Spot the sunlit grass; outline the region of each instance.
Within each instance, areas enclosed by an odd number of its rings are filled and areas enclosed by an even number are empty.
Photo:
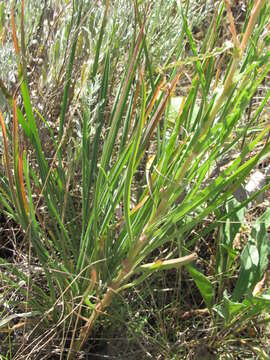
[[[221,228],[219,224],[235,217],[242,222],[240,211],[253,199],[244,199],[242,203],[233,202],[234,194],[250,173],[269,152],[269,124],[258,130],[257,121],[270,95],[267,91],[243,128],[243,118],[251,102],[270,70],[270,51],[263,29],[269,24],[270,5],[264,0],[250,3],[242,33],[238,36],[228,0],[215,8],[215,14],[202,42],[198,44],[190,26],[188,6],[164,6],[159,14],[157,5],[149,6],[135,2],[132,11],[120,0],[115,8],[108,0],[98,11],[86,1],[79,4],[71,2],[51,20],[56,32],[47,31],[49,44],[37,44],[36,56],[43,60],[36,68],[41,78],[39,92],[32,97],[33,84],[29,83],[27,72],[27,56],[22,56],[25,47],[22,29],[27,33],[29,18],[23,24],[24,6],[18,7],[19,16],[15,16],[13,3],[11,9],[11,28],[18,69],[16,91],[6,95],[6,106],[0,117],[4,148],[3,168],[0,185],[0,199],[4,213],[20,225],[24,233],[22,248],[26,250],[30,269],[34,258],[38,260],[42,282],[31,271],[26,274],[11,262],[1,259],[4,281],[12,283],[14,277],[26,285],[19,288],[25,300],[19,311],[35,318],[39,315],[39,325],[47,328],[52,323],[54,331],[68,327],[67,333],[72,331],[67,358],[72,358],[73,351],[82,349],[100,318],[113,307],[113,299],[126,289],[137,287],[157,271],[185,268],[185,276],[192,278],[215,324],[233,327],[237,317],[231,316],[237,306],[246,312],[253,303],[255,309],[250,317],[264,311],[269,304],[267,297],[248,297],[266,270],[266,257],[260,246],[269,252],[265,239],[268,222],[268,212],[263,216],[264,228],[255,229],[248,248],[239,260],[234,252],[232,232],[238,234],[240,226],[233,229]],[[195,266],[197,237],[189,235],[211,215],[213,221],[200,236],[209,234],[214,228],[220,228],[215,278],[209,278]],[[60,94],[57,119],[46,119],[46,109],[36,109],[37,99],[46,93],[46,83],[55,85]],[[223,274],[237,271],[236,261],[241,264],[247,283],[242,283],[228,296]],[[243,267],[243,261],[252,247],[259,259],[256,270]],[[222,44],[219,37],[226,21],[230,24],[229,40]],[[187,77],[189,81],[178,103],[173,100]],[[128,10],[131,21],[119,26],[119,16]],[[171,29],[166,20],[160,23],[160,17],[166,14],[180,30]],[[263,235],[261,242],[252,244],[257,232]],[[157,44],[170,35],[171,39],[159,49]],[[216,168],[225,158],[230,158],[225,167]],[[41,127],[46,132],[47,142],[41,137]],[[165,249],[162,257],[156,254],[161,249]],[[25,318],[25,329],[31,326]],[[49,157],[45,150],[49,143]],[[260,192],[269,188],[267,183]],[[6,125],[11,118],[12,127]],[[186,43],[190,49],[187,57]],[[47,339],[53,334],[48,330]]]

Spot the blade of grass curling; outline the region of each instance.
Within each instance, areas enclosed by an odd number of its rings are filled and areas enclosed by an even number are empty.
[[[173,259],[167,260],[162,260],[160,259],[152,263],[149,263],[141,265],[137,267],[136,272],[150,272],[164,270],[174,269],[179,268],[185,265],[189,264],[194,261],[198,258],[196,253],[192,253],[192,254],[184,256],[180,258]]]
[[[124,192],[124,214],[128,233],[129,237],[129,244],[133,244],[133,235],[130,216],[130,206],[131,186],[133,175],[136,167],[135,167],[137,155],[139,148],[140,141],[143,127],[144,123],[145,110],[146,102],[146,91],[144,82],[143,77],[143,73],[140,74],[141,80],[141,91],[142,105],[141,109],[140,120],[137,126],[136,136],[134,140],[132,154],[128,166],[127,171],[127,175],[125,183]]]
[[[161,77],[163,78],[157,82],[157,85],[154,92],[153,91],[152,96],[147,103],[148,105],[146,109],[145,120],[146,122],[148,118],[148,117],[152,111],[153,108],[160,94],[162,87],[164,87],[166,83],[165,77]]]
[[[181,75],[181,73],[179,73],[172,81],[172,82],[168,84],[168,88],[166,94],[161,102],[152,118],[144,132],[143,135],[140,146],[139,154],[141,154],[142,155],[147,146],[152,135],[164,112],[169,99],[173,92]]]
[[[149,73],[150,81],[152,92],[152,94],[155,90],[155,84],[153,75],[152,66],[149,55],[148,48],[147,49],[146,35],[143,33],[142,43],[144,51],[146,62],[147,69]],[[160,148],[161,144],[161,138],[160,125],[158,121],[156,128],[157,130],[157,149],[158,157],[159,157],[161,150]],[[141,26],[141,19],[140,15],[137,1],[136,0],[135,5],[136,11],[139,23],[139,26]],[[150,7],[150,1],[145,12],[147,14]],[[157,83],[158,85],[158,80]]]

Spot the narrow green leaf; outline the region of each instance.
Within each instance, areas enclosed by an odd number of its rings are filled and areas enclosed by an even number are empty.
[[[144,121],[146,101],[146,91],[143,79],[142,80],[142,88],[141,92],[142,102],[141,113],[139,122],[137,126],[136,136],[134,140],[132,153],[127,170],[127,175],[124,190],[124,211],[126,224],[129,237],[129,244],[133,244],[133,235],[130,216],[130,206],[131,188],[132,178],[135,170],[135,166],[138,152],[139,148]]]
[[[71,51],[67,68],[66,77],[66,81],[64,91],[60,116],[60,121],[58,139],[60,143],[61,140],[63,135],[64,123],[68,103],[67,103],[70,87],[72,71],[75,55],[77,44],[79,28],[80,23],[83,4],[83,2],[81,2],[78,10],[77,19],[75,30],[75,34],[73,40]]]

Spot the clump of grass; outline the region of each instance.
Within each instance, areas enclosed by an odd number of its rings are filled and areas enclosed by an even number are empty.
[[[188,23],[185,7],[178,6],[182,29],[177,42],[159,72],[154,72],[147,40],[147,29],[151,21],[151,8],[135,3],[136,25],[125,68],[121,73],[121,81],[115,81],[112,71],[112,58],[114,35],[108,40],[106,30],[112,4],[107,0],[100,25],[90,77],[85,79],[85,67],[82,66],[81,81],[86,84],[90,80],[96,87],[96,102],[89,105],[86,91],[76,95],[78,103],[74,109],[68,99],[74,96],[71,80],[74,73],[78,49],[83,38],[83,25],[87,15],[87,2],[73,3],[72,21],[69,29],[72,33],[69,56],[65,64],[65,76],[58,131],[55,137],[53,128],[32,105],[26,73],[24,42],[24,1],[21,7],[21,44],[18,40],[13,4],[11,8],[12,35],[17,60],[19,85],[15,93],[7,97],[12,110],[13,130],[8,131],[2,112],[0,118],[4,144],[5,170],[1,177],[0,200],[5,213],[20,225],[24,232],[24,245],[28,250],[29,273],[25,274],[10,262],[1,259],[2,278],[16,288],[13,277],[22,280],[27,286],[19,287],[25,302],[23,314],[41,317],[38,326],[52,324],[56,327],[46,333],[46,338],[36,340],[35,348],[48,340],[59,329],[63,329],[63,344],[68,333],[72,332],[67,358],[71,358],[76,350],[82,350],[99,318],[107,313],[116,295],[126,289],[135,287],[157,271],[186,267],[211,314],[215,311],[232,327],[236,318],[226,318],[223,303],[232,308],[234,303],[242,301],[248,287],[254,288],[256,284],[252,274],[245,288],[238,286],[230,299],[226,294],[221,298],[224,282],[221,276],[217,294],[211,281],[194,266],[196,237],[184,239],[209,216],[214,214],[212,223],[205,233],[238,213],[252,199],[247,199],[224,212],[224,205],[231,203],[234,193],[259,161],[267,156],[269,149],[268,135],[269,125],[255,133],[248,131],[256,123],[269,97],[268,91],[245,127],[239,129],[243,115],[270,68],[269,49],[263,36],[264,28],[269,21],[270,8],[266,1],[251,2],[241,37],[237,33],[229,2],[219,5],[201,47],[197,47]],[[168,120],[170,100],[181,83],[186,67],[192,68],[192,77],[187,96],[181,100],[175,119]],[[217,275],[231,268],[231,239],[229,244],[221,240]],[[36,118],[46,125],[53,150],[53,158],[49,162],[45,155]],[[231,43],[217,47],[219,30],[225,17],[225,9],[230,26]],[[252,248],[262,261],[256,276],[257,281],[265,269],[265,260],[257,242]],[[82,134],[71,142],[72,122],[77,115]],[[252,297],[245,305],[250,306],[257,300],[257,313],[264,310],[268,303],[266,297],[259,301]],[[31,272],[33,256],[38,259],[42,282]],[[216,164],[233,153],[235,157],[225,168],[217,171]],[[166,256],[147,262],[151,254],[167,246]],[[188,59],[183,58],[183,39],[189,43],[192,54]],[[19,135],[21,130],[29,145],[24,146]],[[19,91],[23,106],[16,105]],[[222,63],[222,55],[226,55],[227,63]],[[112,104],[110,92],[116,94]],[[224,75],[220,76],[221,65],[224,69]],[[141,168],[146,174],[139,176]],[[30,351],[27,345],[23,351]],[[260,192],[269,187],[268,183]]]

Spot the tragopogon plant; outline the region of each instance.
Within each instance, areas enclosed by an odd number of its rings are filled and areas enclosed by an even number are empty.
[[[1,259],[2,277],[15,287],[14,275],[24,281],[27,286],[18,286],[27,300],[26,309],[46,322],[54,322],[59,328],[69,319],[72,325],[73,334],[69,349],[82,349],[97,320],[111,304],[113,299],[121,290],[137,285],[155,271],[177,268],[185,264],[195,281],[199,278],[198,272],[191,264],[196,258],[193,240],[183,241],[198,224],[213,213],[219,221],[219,208],[232,198],[234,193],[260,159],[267,155],[270,147],[268,142],[269,124],[255,135],[248,130],[256,123],[270,95],[268,91],[252,114],[248,124],[242,126],[244,113],[270,69],[270,54],[264,29],[269,22],[269,4],[264,0],[258,0],[250,5],[242,34],[237,35],[229,1],[219,4],[201,47],[197,48],[183,7],[177,8],[182,20],[179,38],[161,71],[153,71],[146,28],[151,25],[151,8],[135,3],[136,23],[134,46],[130,47],[125,71],[119,71],[120,81],[115,81],[112,72],[112,59],[114,35],[105,34],[111,3],[107,0],[105,5],[95,50],[92,71],[86,82],[98,84],[97,104],[89,104],[86,93],[81,93],[73,113],[68,111],[68,99],[72,92],[70,80],[73,72],[77,46],[87,18],[87,8],[82,0],[78,6],[74,1],[70,55],[66,62],[66,79],[63,93],[58,132],[55,137],[54,130],[33,107],[25,73],[23,35],[20,46],[17,37],[13,4],[11,14],[13,41],[18,64],[18,87],[17,92],[7,98],[12,110],[13,130],[9,132],[5,122],[6,115],[1,113],[0,119],[4,143],[5,167],[1,174],[0,199],[4,212],[21,226],[31,254],[38,259],[43,285],[31,270],[31,257],[27,276],[7,260]],[[182,98],[174,120],[168,118],[171,99],[178,90],[187,70],[191,79],[186,96]],[[54,156],[50,161],[45,156],[36,118],[48,127]],[[233,42],[220,46],[219,32],[227,15]],[[76,111],[79,115],[81,124],[81,136],[77,136],[72,144],[67,140]],[[150,254],[169,243],[173,245],[165,258],[145,263]],[[207,306],[211,308],[216,294],[202,291]],[[183,57],[184,43],[188,44],[193,55],[187,59]],[[28,146],[24,148],[19,136],[19,127],[27,139]],[[217,165],[226,158],[231,159],[225,167],[217,170]],[[19,90],[23,105],[16,105]],[[112,104],[110,93],[117,93]],[[24,4],[22,0],[21,15],[23,20]],[[182,256],[176,255],[180,246]],[[20,30],[24,29],[22,20]]]

